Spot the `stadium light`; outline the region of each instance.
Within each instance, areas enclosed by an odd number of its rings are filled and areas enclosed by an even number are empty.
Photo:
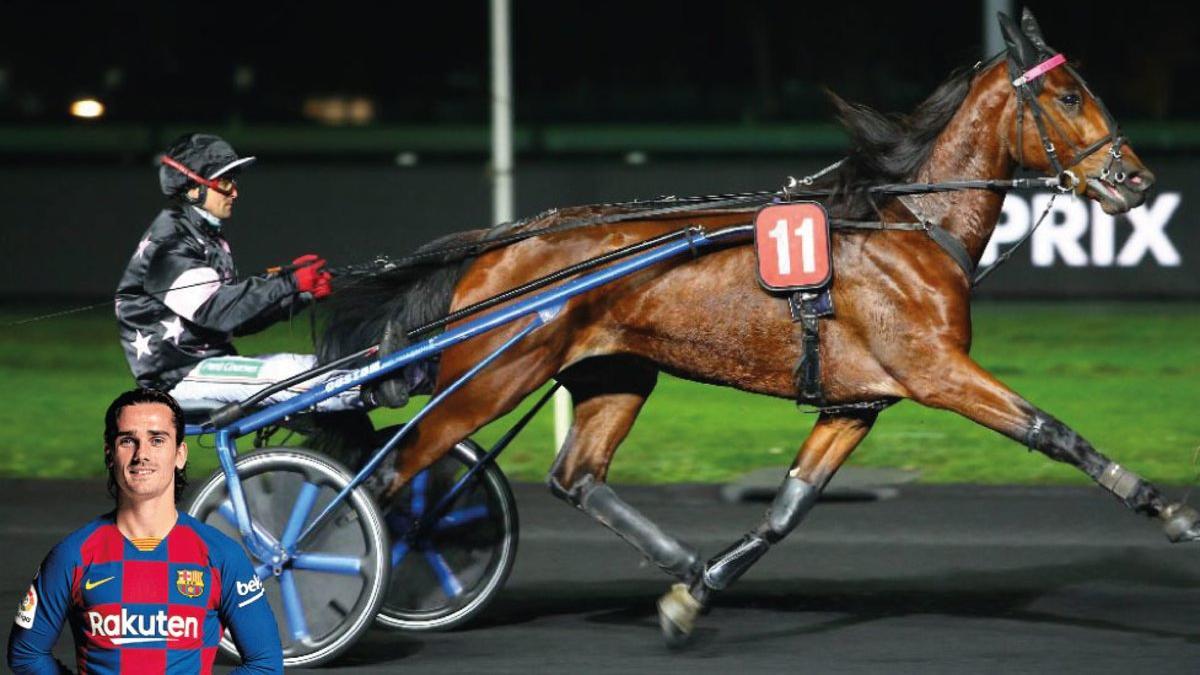
[[[88,97],[78,99],[72,102],[70,108],[70,114],[75,117],[89,119],[94,119],[103,116],[105,111],[105,107],[103,103],[96,99]]]

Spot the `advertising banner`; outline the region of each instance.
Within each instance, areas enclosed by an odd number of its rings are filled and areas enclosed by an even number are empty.
[[[243,275],[286,262],[305,251],[318,251],[334,265],[368,260],[378,254],[403,255],[446,233],[490,226],[490,187],[482,163],[463,161],[402,167],[318,163],[281,165],[262,160],[243,177],[240,197],[226,232]],[[1008,194],[995,234],[982,259],[985,265],[1020,239],[1049,207],[1044,223],[1010,260],[977,289],[979,298],[1200,298],[1200,157],[1143,158],[1158,179],[1144,206],[1114,218],[1087,199],[1029,191]],[[162,203],[154,167],[137,166],[0,166],[0,201],[6,208],[0,223],[5,249],[2,291],[5,299],[111,295],[122,270]],[[650,198],[777,189],[789,175],[804,176],[838,158],[768,159],[721,157],[648,161],[634,165],[618,158],[527,161],[517,168],[517,216],[527,218],[552,207]]]

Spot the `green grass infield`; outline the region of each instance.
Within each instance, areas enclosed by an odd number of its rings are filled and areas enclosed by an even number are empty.
[[[1165,484],[1190,484],[1198,472],[1193,460],[1200,442],[1200,341],[1200,303],[978,303],[974,311],[974,356],[983,366],[1035,404],[1069,424],[1111,458],[1150,479]],[[95,477],[103,474],[101,454],[104,408],[115,394],[132,386],[110,314],[103,309],[16,326],[11,322],[54,307],[0,311],[0,381],[4,382],[0,415],[0,475],[22,477]],[[810,410],[782,401],[663,376],[631,433],[615,457],[609,479],[618,483],[720,482],[763,467],[787,468],[816,417]],[[1072,484],[1087,482],[1083,475],[953,414],[903,402],[884,412],[869,436],[848,460],[851,465],[913,469],[927,482]],[[500,464],[512,479],[541,481],[554,458],[550,407],[542,411],[501,457]],[[308,321],[302,318],[237,343],[243,354],[309,350]],[[217,467],[214,454],[205,442],[192,443],[190,473],[195,481]],[[482,429],[474,438],[485,445],[498,438],[512,420],[533,403],[531,398],[511,416]],[[373,412],[377,426],[402,421],[415,410],[412,403],[407,409]]]

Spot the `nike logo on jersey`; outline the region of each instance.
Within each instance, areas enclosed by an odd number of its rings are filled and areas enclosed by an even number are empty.
[[[89,580],[85,581],[85,590],[91,590],[109,581],[113,580],[116,576],[111,576],[100,580],[93,582]]]

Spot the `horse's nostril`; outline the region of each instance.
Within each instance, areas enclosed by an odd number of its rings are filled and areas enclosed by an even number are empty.
[[[1154,174],[1147,170],[1136,170],[1129,173],[1125,182],[1131,187],[1139,191],[1145,191],[1150,189],[1155,179]]]

